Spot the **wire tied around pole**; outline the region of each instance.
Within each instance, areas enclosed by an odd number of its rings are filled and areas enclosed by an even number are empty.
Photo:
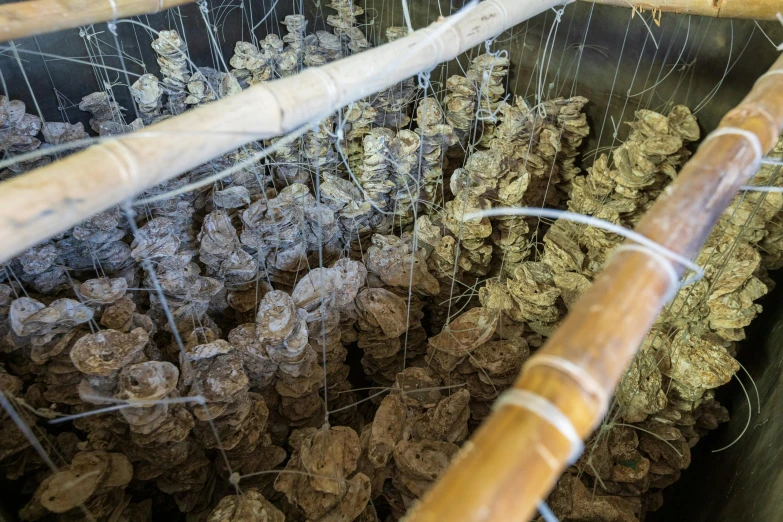
[[[669,260],[664,256],[645,246],[637,244],[624,244],[616,248],[612,253],[613,256],[624,251],[637,251],[647,255],[661,266],[667,274],[670,280],[670,284],[668,292],[664,297],[664,302],[668,303],[674,298],[680,289],[679,278],[676,271]]]
[[[588,394],[604,405],[608,403],[609,394],[601,384],[592,375],[579,365],[571,361],[556,355],[541,353],[533,356],[526,362],[522,369],[522,376],[531,369],[538,366],[543,366],[559,370],[567,375],[578,384],[581,389]]]
[[[571,421],[559,408],[543,397],[530,391],[516,388],[512,388],[502,393],[493,406],[493,411],[505,406],[512,406],[530,411],[547,422],[563,435],[570,442],[571,450],[568,459],[568,465],[575,463],[581,455],[584,449],[584,444]]]
[[[752,132],[742,129],[734,127],[721,127],[709,134],[702,142],[701,146],[713,139],[721,136],[732,135],[737,135],[745,138],[752,146],[756,156],[755,165],[760,165],[764,156],[764,151],[758,136]]]

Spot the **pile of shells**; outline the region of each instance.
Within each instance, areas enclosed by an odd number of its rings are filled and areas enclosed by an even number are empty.
[[[511,102],[504,87],[510,63],[503,52],[476,56],[465,76],[448,77],[443,94],[421,96],[417,81],[408,79],[346,107],[297,138],[251,143],[145,192],[136,214],[113,207],[18,256],[0,269],[0,390],[12,410],[1,410],[0,468],[25,496],[22,520],[150,520],[153,512],[196,520],[362,522],[399,519],[432,486],[519,371],[589,287],[622,239],[599,228],[519,216],[465,219],[468,213],[502,207],[565,208],[631,228],[676,175],[701,133],[689,109],[675,105],[667,115],[639,110],[623,143],[582,172],[579,150],[589,131],[584,97],[552,99],[531,108],[521,97]],[[680,290],[645,340],[619,386],[607,421],[591,436],[584,454],[561,478],[548,502],[562,521],[636,521],[661,504],[661,490],[677,480],[699,438],[729,418],[713,392],[737,372],[736,346],[761,308],[756,302],[772,285],[766,271],[782,266],[783,195],[755,193],[736,198],[697,258],[706,278]],[[139,117],[131,120],[109,90],[86,95],[78,106],[90,114],[90,129],[99,136],[123,134],[240,91],[370,47],[357,19],[364,11],[349,0],[333,0],[326,23],[331,30],[309,33],[304,15],[286,16],[284,34],[236,44],[226,72],[191,64],[177,31],[161,31],[152,44],[160,74],[145,73],[130,88]],[[10,156],[41,149],[41,157],[14,165],[0,173],[3,180],[52,161],[46,148],[89,137],[81,124],[43,123],[20,103],[0,96],[0,149]],[[231,168],[219,183],[193,192],[189,182]],[[753,183],[782,186],[774,168],[763,167]],[[276,148],[268,159],[252,160],[266,145]],[[408,29],[391,27],[385,36],[392,42]]]

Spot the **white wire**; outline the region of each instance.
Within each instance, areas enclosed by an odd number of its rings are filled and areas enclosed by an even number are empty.
[[[530,358],[525,364],[522,369],[522,374],[537,366],[544,366],[556,369],[565,373],[580,385],[580,387],[589,394],[594,396],[604,405],[608,400],[608,394],[605,388],[586,370],[581,366],[571,361],[555,355],[540,353]]]
[[[702,142],[701,147],[711,140],[718,137],[730,135],[735,135],[745,138],[751,145],[755,153],[756,157],[755,163],[760,165],[764,157],[764,152],[759,137],[752,132],[739,128],[726,126],[728,127],[720,127],[708,135]]]
[[[408,29],[408,33],[410,34],[414,32],[413,26],[412,24],[407,0],[401,0],[403,12],[404,20]]]
[[[584,449],[584,444],[569,417],[552,403],[539,395],[527,390],[512,387],[501,394],[493,405],[493,409],[497,410],[506,405],[528,410],[547,422],[563,435],[569,441],[571,448],[568,460],[569,466],[578,460]]]
[[[559,520],[552,510],[548,506],[545,501],[541,501],[537,504],[537,508],[541,516],[545,522],[559,522]]]
[[[668,249],[637,232],[601,219],[571,212],[552,209],[529,207],[500,207],[470,213],[463,216],[463,221],[495,217],[514,216],[524,216],[543,217],[555,219],[563,219],[603,229],[622,236],[646,247],[660,255],[670,259],[693,271],[695,275],[683,282],[682,286],[686,286],[703,278],[704,270],[688,258]]]

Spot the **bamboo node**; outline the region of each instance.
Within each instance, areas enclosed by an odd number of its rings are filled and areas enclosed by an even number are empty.
[[[138,177],[138,173],[137,164],[133,154],[121,140],[117,139],[108,141],[103,144],[103,149],[118,167],[120,177],[125,185],[131,189],[135,193],[137,189]]]
[[[709,141],[720,136],[731,135],[737,135],[746,138],[750,143],[756,155],[756,164],[760,165],[764,155],[764,151],[760,140],[758,136],[752,132],[739,128],[727,126],[719,128],[708,135],[702,142],[701,146],[703,146]]]
[[[602,406],[602,413],[608,403],[609,393],[587,370],[571,361],[555,355],[540,353],[529,359],[522,369],[522,374],[537,366],[544,366],[558,370],[568,375],[586,393],[595,399]]]
[[[757,85],[761,80],[770,77],[774,75],[778,75],[783,74],[783,69],[775,69],[773,70],[767,71],[767,72],[760,76],[756,82]],[[783,46],[783,44],[780,45]]]
[[[562,411],[549,401],[539,395],[523,389],[512,388],[502,393],[493,406],[493,410],[497,410],[506,405],[528,410],[547,422],[562,434],[571,443],[571,450],[567,462],[568,466],[574,464],[581,455],[584,449],[584,444],[569,417],[565,415]]]
[[[679,279],[676,271],[670,262],[663,256],[652,250],[641,245],[631,244],[624,244],[617,248],[613,253],[614,256],[623,251],[637,251],[646,254],[659,263],[664,269],[669,277],[671,283],[668,291],[664,298],[664,303],[667,303],[675,297],[680,288]]]

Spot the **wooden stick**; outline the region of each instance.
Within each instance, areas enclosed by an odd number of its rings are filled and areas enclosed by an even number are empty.
[[[618,253],[543,348],[527,362],[513,387],[542,396],[568,417],[579,435],[586,439],[600,422],[608,398],[662,307],[671,282],[660,260],[642,252],[628,250]],[[529,521],[538,502],[546,497],[563,470],[571,448],[567,439],[547,421],[528,410],[505,404],[488,418],[429,493],[407,513],[406,522]],[[707,140],[638,225],[637,231],[673,251],[688,257],[695,257],[710,231],[739,189],[758,168],[756,148],[749,138],[738,133],[726,133]],[[783,56],[771,67],[776,73],[763,76],[740,105],[725,116],[718,129],[738,128],[756,135],[765,153],[774,146],[783,127]],[[553,356],[579,367],[584,375],[568,373],[542,362]],[[675,265],[679,274],[684,269]]]
[[[633,7],[640,11],[655,11],[725,18],[768,20],[776,20],[776,14],[783,11],[780,0],[643,0],[587,0],[595,3],[629,8]]]
[[[156,13],[169,8],[190,3],[195,0],[32,0],[0,5],[0,41],[4,41],[47,33],[136,15]]]
[[[187,112],[144,129],[98,145],[0,184],[0,264],[35,244],[71,227],[94,214],[130,198],[138,193],[251,141],[275,137],[324,117],[337,109],[450,59],[515,25],[557,4],[563,0],[485,0],[466,12],[459,13],[396,41],[317,68],[308,69],[295,76],[252,87],[236,95]]]

